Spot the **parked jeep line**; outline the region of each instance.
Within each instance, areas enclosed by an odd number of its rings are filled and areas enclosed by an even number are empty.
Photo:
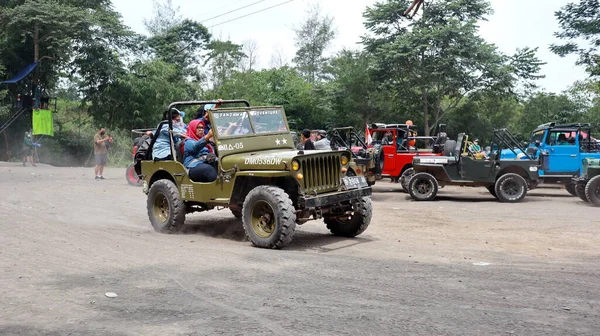
[[[209,110],[209,116],[214,134],[214,151],[218,159],[214,163],[218,176],[216,182],[200,183],[192,181],[182,163],[183,159],[180,144],[174,144],[171,135],[173,161],[154,161],[151,156],[151,149],[158,135],[154,136],[136,164],[136,169],[143,182],[143,189],[147,196],[148,216],[155,230],[164,233],[175,233],[182,228],[187,213],[206,211],[216,208],[229,208],[236,217],[241,218],[246,235],[254,246],[266,248],[282,248],[291,242],[297,225],[313,219],[323,218],[331,234],[353,238],[365,231],[371,221],[372,209],[370,197],[371,189],[363,176],[345,177],[352,156],[349,150],[299,151],[295,149],[283,107],[279,106],[263,107],[251,107],[246,100],[227,100],[221,102],[222,106],[245,105],[240,107],[225,107]],[[217,101],[187,101],[170,103],[168,110],[206,104],[215,104]],[[243,135],[226,135],[226,129],[234,124],[247,126]],[[157,126],[159,130],[166,122],[172,130],[170,118]]]
[[[408,192],[408,183],[410,179],[414,174],[413,163],[413,158],[420,156],[441,156],[444,148],[444,144],[447,138],[444,123],[438,126],[438,134],[435,136],[416,136],[410,135],[418,129],[415,125],[399,124],[373,124],[370,130],[372,141],[369,145],[375,148],[381,148],[384,154],[385,162],[382,169],[382,176],[389,177],[396,182],[400,182],[404,192]]]
[[[350,149],[352,152],[352,159],[346,175],[351,176],[364,175],[369,186],[374,185],[376,181],[382,178],[382,172],[384,164],[384,154],[382,149],[370,147],[362,140],[352,126],[342,127],[333,128],[330,132],[331,142],[332,148],[345,149]]]
[[[600,159],[600,146],[592,139],[591,132],[591,125],[586,123],[563,124],[547,123],[537,127],[531,134],[531,139],[527,145],[525,151],[530,155],[536,158],[542,153],[548,154],[548,161],[546,166],[539,170],[540,180],[541,183],[553,183],[563,184],[571,195],[577,196],[574,183],[572,183],[572,179],[581,176],[583,165],[583,159]],[[503,159],[507,159],[525,156],[522,150],[513,151],[509,149],[504,149],[501,154]]]
[[[510,148],[514,150],[524,150],[514,136],[506,129],[494,130],[491,148],[498,148],[486,158],[479,157],[468,148],[468,136],[463,133],[459,134],[456,141],[450,140],[445,141],[444,155],[437,157],[414,157],[413,162],[415,173],[409,181],[409,192],[412,198],[418,201],[429,201],[434,199],[440,185],[455,185],[475,187],[484,187],[496,198],[502,202],[520,202],[526,195],[527,191],[537,185],[540,160],[529,156],[525,159],[500,159],[500,153],[503,148]]]

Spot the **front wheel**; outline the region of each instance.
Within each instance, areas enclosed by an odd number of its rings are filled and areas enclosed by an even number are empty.
[[[569,183],[565,185],[565,187],[569,194],[571,194],[573,196],[577,196],[576,188],[574,183]]]
[[[176,233],[183,227],[185,219],[186,211],[185,203],[180,199],[178,190],[176,185],[171,180],[162,179],[153,183],[148,193],[147,206],[148,215],[152,225],[155,230],[162,233]]]
[[[276,249],[287,246],[291,241],[295,233],[296,221],[296,216],[294,207],[288,195],[281,188],[270,186],[258,186],[249,192],[244,201],[242,209],[242,220],[245,233],[251,243],[257,247]]]
[[[409,183],[408,189],[411,197],[417,201],[429,201],[434,199],[437,194],[439,186],[437,181],[434,176],[428,173],[416,173],[411,179]]]
[[[526,180],[521,176],[517,174],[513,173],[508,173],[503,175],[496,181],[494,189],[498,199],[502,202],[508,202],[512,203],[521,201],[526,195],[528,188]]]
[[[598,175],[589,180],[585,187],[585,194],[590,203],[591,203],[596,206],[600,206],[600,175]]]
[[[403,172],[400,177],[400,181],[402,188],[405,193],[406,193],[410,192],[408,190],[410,180],[414,174],[414,168],[410,167]]]
[[[359,235],[365,231],[369,225],[372,217],[372,208],[371,199],[368,197],[364,197],[353,201],[352,209],[352,213],[347,215],[336,217],[325,217],[324,221],[330,231],[333,235],[352,238]]]
[[[129,185],[136,186],[142,186],[142,181],[137,174],[135,170],[135,165],[136,164],[132,163],[127,166],[125,174],[126,179]]]

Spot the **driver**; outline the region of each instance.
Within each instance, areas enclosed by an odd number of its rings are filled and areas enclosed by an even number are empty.
[[[486,157],[486,153],[483,151],[482,150],[479,144],[479,139],[477,138],[476,137],[470,146],[469,145],[469,150],[473,155],[476,159],[484,158]]]
[[[184,144],[184,165],[188,170],[188,176],[192,181],[205,183],[215,181],[217,177],[217,170],[209,163],[211,163],[217,160],[212,153],[209,152],[207,145],[212,137],[214,131],[210,130],[205,136],[204,131],[204,124],[199,121],[201,120],[192,120],[188,126],[187,133],[187,138]]]
[[[227,135],[242,135],[250,133],[250,128],[249,119],[243,117],[234,123],[231,123],[229,127],[227,129],[224,134]]]

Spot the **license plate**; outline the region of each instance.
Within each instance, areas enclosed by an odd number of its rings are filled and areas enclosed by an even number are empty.
[[[353,176],[349,177],[343,177],[343,183],[345,188],[349,190],[350,189],[355,189],[359,188],[366,187],[368,186],[367,182],[364,176]]]

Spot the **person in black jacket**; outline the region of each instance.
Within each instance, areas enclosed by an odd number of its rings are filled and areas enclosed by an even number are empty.
[[[304,144],[304,150],[315,150],[315,146],[310,137],[311,136],[311,132],[309,129],[305,129],[302,131],[301,138],[302,136],[302,141]]]

